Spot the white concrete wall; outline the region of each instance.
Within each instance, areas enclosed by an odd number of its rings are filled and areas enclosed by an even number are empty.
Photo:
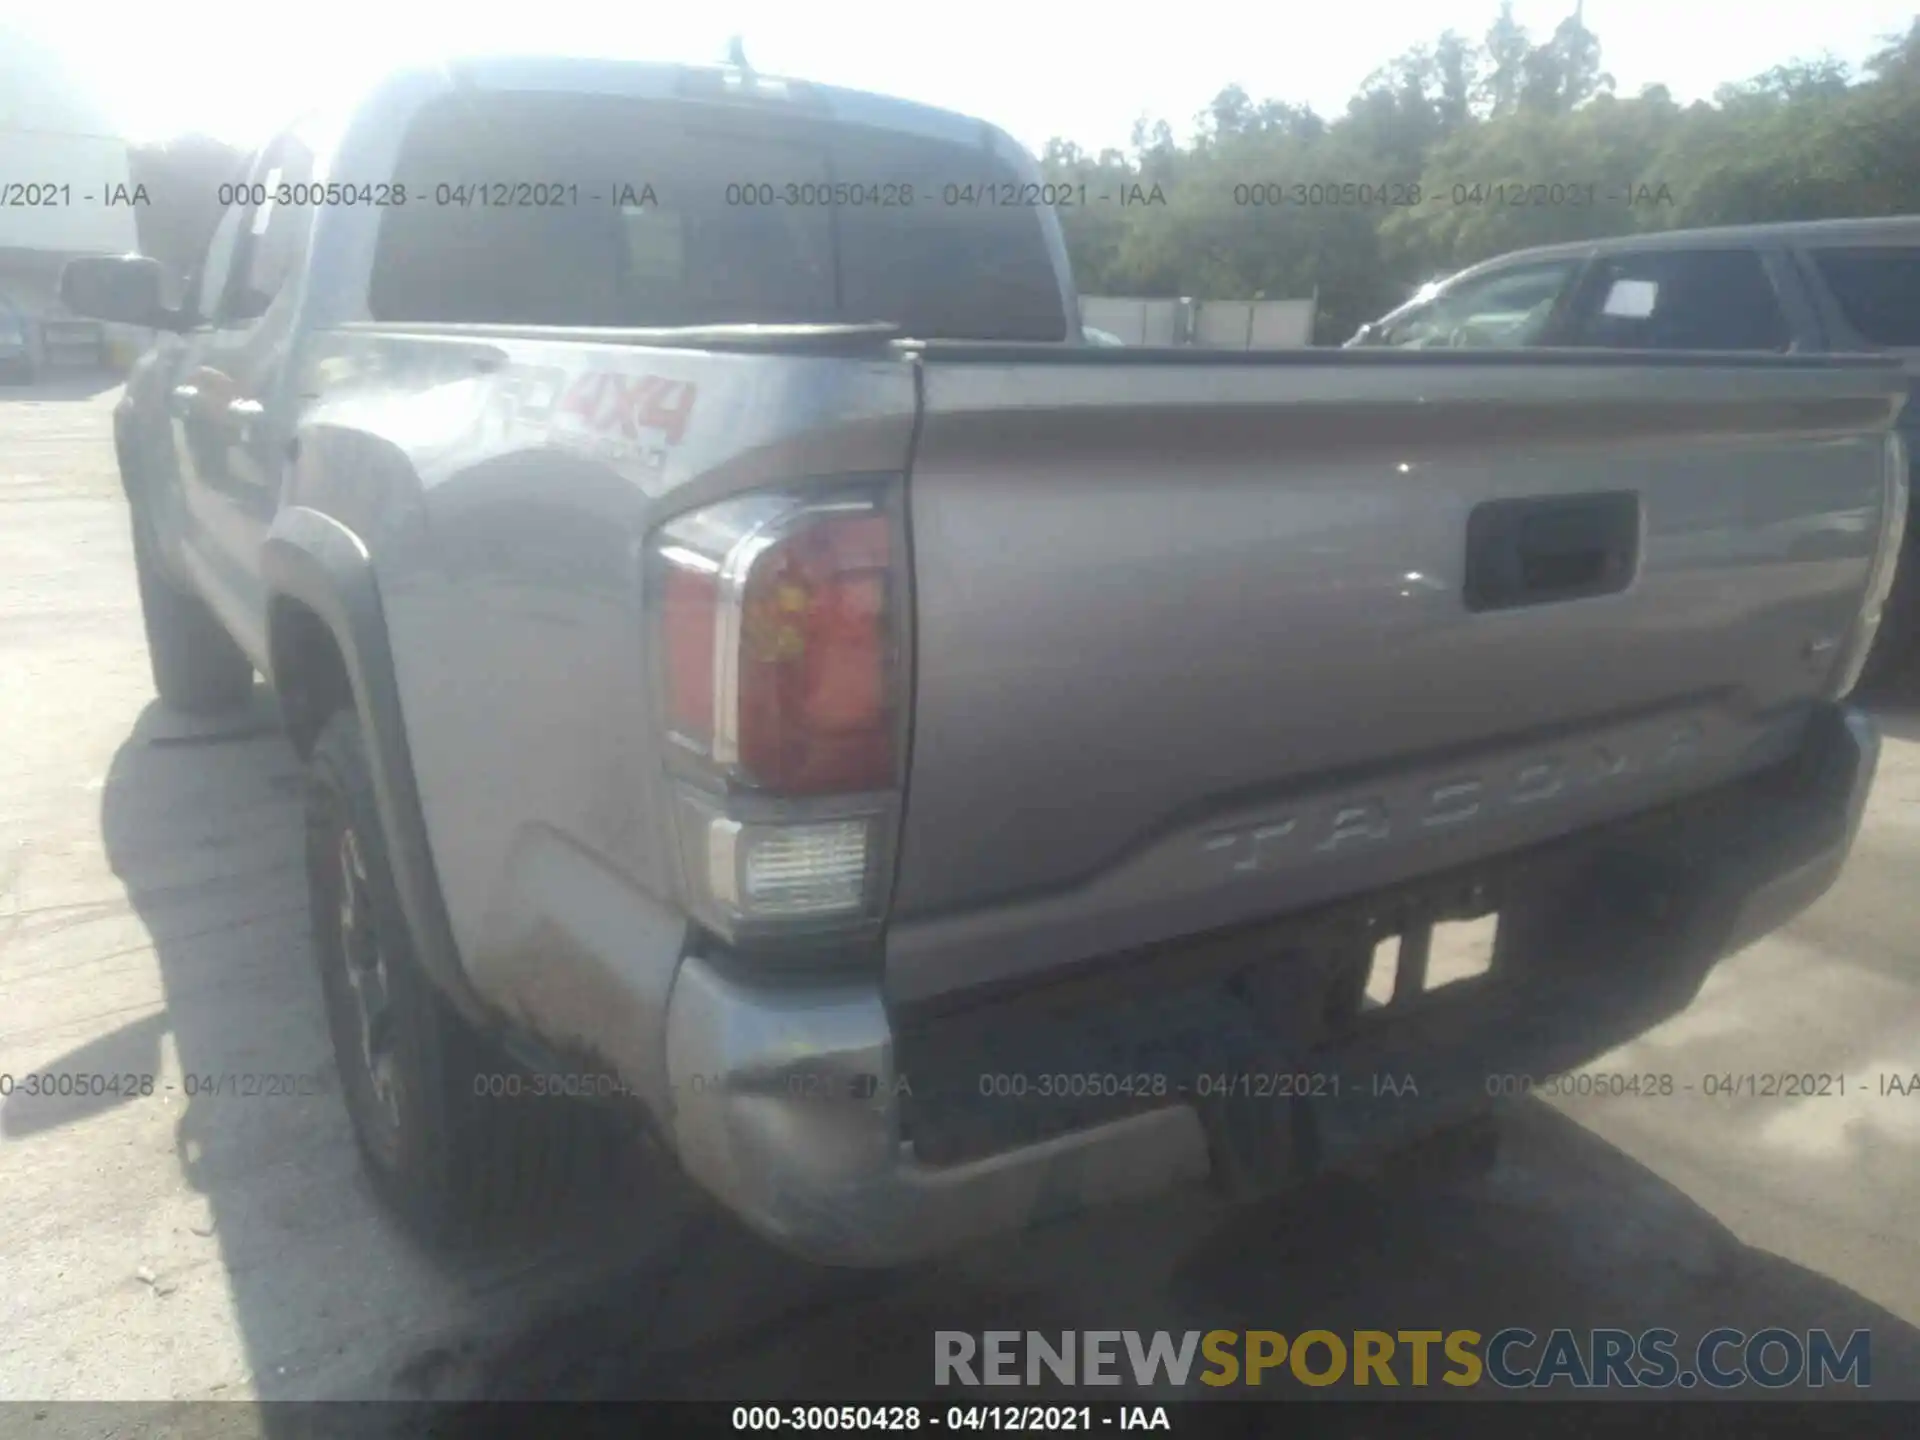
[[[39,187],[43,193],[60,194],[54,187],[66,187],[57,203],[0,204],[0,248],[71,253],[124,253],[138,250],[136,211],[130,204],[108,202],[118,186],[123,194],[131,194],[126,143],[111,137],[22,129],[0,129],[0,185]],[[3,197],[11,203],[35,198],[30,192]]]
[[[1110,332],[1129,345],[1191,344],[1210,348],[1241,349],[1297,348],[1311,345],[1315,302],[1311,299],[1245,301],[1083,296],[1081,302],[1083,324]]]
[[[1110,332],[1129,345],[1169,345],[1180,343],[1182,301],[1175,299],[1139,299],[1135,298],[1083,296],[1081,302],[1083,324]]]
[[[1314,302],[1310,300],[1214,301],[1202,301],[1196,310],[1194,344],[1212,348],[1245,349],[1299,348],[1311,344]]]

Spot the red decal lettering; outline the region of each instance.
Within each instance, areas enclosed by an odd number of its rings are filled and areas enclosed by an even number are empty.
[[[648,425],[645,417],[652,395],[664,382],[657,376],[621,377],[616,379],[618,398],[612,419],[617,417],[618,428],[628,439],[640,439],[640,431]]]
[[[576,416],[589,426],[596,425],[606,381],[609,377],[603,372],[585,372],[571,385],[558,408],[559,413]]]
[[[616,432],[636,441],[647,431],[660,431],[669,443],[677,443],[683,438],[697,394],[696,385],[655,375],[626,376],[610,372],[589,372],[580,376],[569,388],[556,408],[557,413],[575,416],[591,429]]]
[[[667,381],[649,401],[645,414],[645,424],[664,433],[669,444],[677,444],[683,438],[697,392],[697,387],[691,383]]]

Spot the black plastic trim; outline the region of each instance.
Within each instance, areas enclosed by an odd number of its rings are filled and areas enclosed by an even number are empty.
[[[400,899],[421,966],[468,1022],[489,1030],[497,1028],[494,1017],[470,984],[460,960],[433,863],[421,802],[415,782],[383,609],[370,557],[359,537],[335,519],[308,507],[292,506],[280,511],[264,544],[261,563],[271,610],[273,601],[284,596],[310,608],[328,629],[341,655],[369,750],[377,801]]]

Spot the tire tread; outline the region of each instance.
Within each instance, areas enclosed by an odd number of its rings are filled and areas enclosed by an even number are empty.
[[[464,1247],[544,1228],[554,1215],[611,1181],[622,1166],[627,1138],[620,1116],[609,1107],[567,1098],[499,1099],[476,1094],[476,1077],[496,1074],[529,1076],[497,1043],[475,1031],[438,989],[417,961],[391,875],[358,715],[343,709],[323,725],[310,761],[309,836],[309,880],[318,898],[326,881],[317,870],[326,856],[327,790],[336,793],[359,838],[407,1047],[400,1062],[419,1104],[401,1120],[422,1127],[410,1152],[413,1163],[390,1169],[376,1156],[348,1105],[365,1165],[377,1192],[421,1238],[437,1248]],[[316,958],[323,967],[336,962],[325,953],[316,897]],[[343,1067],[352,1061],[339,1055],[340,1031],[335,1027],[336,1057]]]

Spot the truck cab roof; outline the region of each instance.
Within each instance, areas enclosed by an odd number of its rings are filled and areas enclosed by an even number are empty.
[[[479,55],[453,59],[438,68],[459,88],[516,91],[544,90],[602,94],[654,100],[699,100],[802,111],[845,123],[862,124],[953,142],[978,141],[1005,133],[984,120],[902,98],[725,66],[567,56]]]

